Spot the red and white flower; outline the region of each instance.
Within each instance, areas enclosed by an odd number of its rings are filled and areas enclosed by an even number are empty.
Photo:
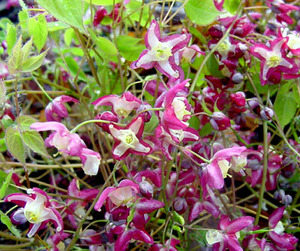
[[[30,224],[29,232],[27,234],[28,237],[32,237],[36,234],[38,230],[42,229],[49,221],[53,222],[57,232],[62,232],[63,226],[62,218],[58,211],[54,208],[50,204],[48,195],[43,191],[38,188],[34,188],[26,190],[29,195],[19,193],[11,194],[6,197],[4,201],[7,202],[11,202],[16,204],[22,207],[22,208],[16,211],[12,216],[12,221],[17,224],[23,223],[24,216]]]
[[[145,37],[145,44],[147,49],[142,52],[138,60],[134,61],[131,65],[131,68],[135,69],[141,67],[145,69],[150,69],[154,67],[159,71],[170,78],[178,79],[180,77],[180,73],[181,69],[175,62],[174,53],[188,45],[191,36],[190,34],[172,35],[162,38],[161,39],[161,35],[159,25],[154,19],[150,25]]]

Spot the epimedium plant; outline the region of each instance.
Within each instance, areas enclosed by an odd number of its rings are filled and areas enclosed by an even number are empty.
[[[16,248],[47,250],[229,250],[297,250],[299,227],[300,98],[300,30],[298,1],[265,0],[205,0],[163,1],[129,0],[59,0],[7,1],[7,9],[18,8],[18,21],[14,23],[8,17],[0,20],[1,57],[0,72],[1,76],[0,95],[1,114],[0,226],[1,250]]]

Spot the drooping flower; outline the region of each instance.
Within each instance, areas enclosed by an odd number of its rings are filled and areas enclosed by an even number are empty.
[[[144,127],[144,120],[142,116],[138,116],[131,121],[126,127],[121,127],[114,124],[109,124],[109,130],[111,134],[115,140],[115,143],[112,150],[112,153],[115,159],[119,160],[123,159],[129,155],[130,153],[142,155],[146,155],[150,153],[152,149],[150,145],[144,141],[143,142],[142,138]]]
[[[233,147],[221,150],[216,153],[211,160],[211,163],[207,165],[204,171],[204,175],[207,179],[207,184],[211,187],[218,189],[221,189],[224,185],[224,179],[226,176],[228,171],[231,166],[230,162],[233,157],[236,156],[243,157],[245,160],[246,156],[243,154],[246,153],[246,147],[242,146],[240,147]],[[243,162],[245,166],[247,162]]]
[[[293,24],[293,20],[289,15],[289,13],[293,10],[299,10],[299,7],[289,4],[284,3],[284,1],[280,0],[267,0],[266,2],[267,6],[271,8],[272,12],[275,14],[276,18],[277,21],[281,23]]]
[[[62,96],[56,97],[53,101],[48,104],[45,110],[45,114],[47,121],[57,121],[59,122],[64,118],[68,117],[68,112],[66,106],[65,108],[65,103],[67,102],[71,102],[78,103],[80,102],[76,99],[69,96],[63,95]]]
[[[18,193],[7,195],[4,201],[7,202],[12,202],[23,208],[16,211],[12,216],[13,222],[18,223],[22,223],[21,219],[23,218],[22,215],[29,221],[30,225],[29,232],[26,234],[29,238],[36,234],[38,230],[42,229],[49,221],[53,222],[57,232],[61,232],[63,229],[63,225],[62,218],[58,211],[54,208],[50,204],[48,195],[43,191],[38,188],[35,188],[26,190],[29,195]]]
[[[175,62],[174,57],[174,53],[183,48],[187,45],[191,37],[191,34],[172,35],[162,38],[161,39],[161,35],[159,25],[154,19],[150,25],[145,37],[145,44],[147,49],[142,52],[138,60],[134,61],[130,66],[134,69],[139,68],[150,69],[154,67],[159,71],[164,74],[170,78],[178,79],[180,76],[180,68]]]
[[[107,199],[109,199],[113,204],[117,206],[124,205],[132,201],[136,198],[137,194],[139,191],[139,185],[132,181],[127,179],[123,180],[122,180],[118,186],[119,187],[108,187],[104,189],[97,202],[95,205],[94,209],[98,211],[100,211],[102,206]]]
[[[283,216],[285,208],[286,207],[282,207],[278,208],[270,215],[269,220],[269,228],[273,230],[268,233],[269,236],[273,241],[279,248],[281,250],[295,250],[295,245],[298,241],[298,239],[294,236],[292,234],[284,233],[284,227],[281,221],[280,220]]]
[[[125,92],[120,98],[118,95],[110,95],[104,96],[98,99],[91,103],[96,107],[101,105],[108,106],[112,106],[112,112],[118,116],[123,118],[124,117],[126,118],[133,110],[139,108],[142,103],[140,99],[136,98],[133,94],[129,92]]]
[[[251,54],[261,60],[261,70],[260,75],[261,85],[265,85],[271,77],[276,79],[281,78],[281,72],[293,74],[298,72],[298,68],[295,64],[293,60],[287,57],[287,53],[286,50],[287,46],[288,38],[278,38],[270,42],[270,47],[263,44],[256,44],[250,48]]]
[[[101,158],[99,153],[93,151],[87,148],[86,145],[79,135],[75,133],[71,133],[64,125],[58,122],[36,122],[31,125],[30,128],[39,131],[49,131],[51,130],[55,132],[51,133],[45,141],[46,146],[53,147],[57,148],[57,150],[68,155],[74,156],[78,156],[81,160],[83,164],[83,169],[86,175],[97,175]]]
[[[219,230],[211,230],[207,231],[206,235],[206,239],[208,243],[208,244],[213,245],[215,251],[216,250],[226,250],[227,247],[230,251],[243,251],[243,249],[240,244],[238,239],[239,237],[239,231],[240,231],[253,224],[254,220],[254,218],[249,216],[243,216],[239,218],[235,219],[231,221],[227,215],[223,215],[218,226]]]
[[[100,190],[96,189],[84,189],[80,191],[77,185],[76,180],[77,179],[73,179],[70,183],[68,187],[68,195],[74,198],[78,198],[78,200],[70,199],[66,199],[66,203],[68,206],[66,210],[67,216],[69,220],[69,221],[75,229],[77,228],[78,224],[76,220],[76,216],[84,216],[85,212],[85,207],[88,203],[91,200],[95,199]]]

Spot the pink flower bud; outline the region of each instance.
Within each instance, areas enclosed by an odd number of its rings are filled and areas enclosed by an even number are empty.
[[[118,117],[116,115],[109,111],[106,111],[100,114],[96,115],[95,119],[98,120],[104,120],[114,122],[118,122]],[[97,122],[96,124],[100,127],[105,131],[109,133],[110,132],[109,129],[109,124],[107,123],[103,123]]]
[[[182,214],[186,211],[188,206],[185,198],[176,197],[174,200],[173,205],[174,210],[178,213],[181,214]]]
[[[227,129],[231,125],[230,123],[230,119],[221,112],[214,112],[212,115],[210,122],[213,128],[216,130],[222,131]]]

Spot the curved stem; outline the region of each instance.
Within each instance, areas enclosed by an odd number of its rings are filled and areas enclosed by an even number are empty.
[[[85,121],[81,123],[75,127],[69,132],[74,133],[80,128],[80,127],[90,123],[104,123],[108,124],[113,122],[105,120],[104,120],[89,120]],[[123,124],[115,123],[113,123],[120,126],[124,126]]]

